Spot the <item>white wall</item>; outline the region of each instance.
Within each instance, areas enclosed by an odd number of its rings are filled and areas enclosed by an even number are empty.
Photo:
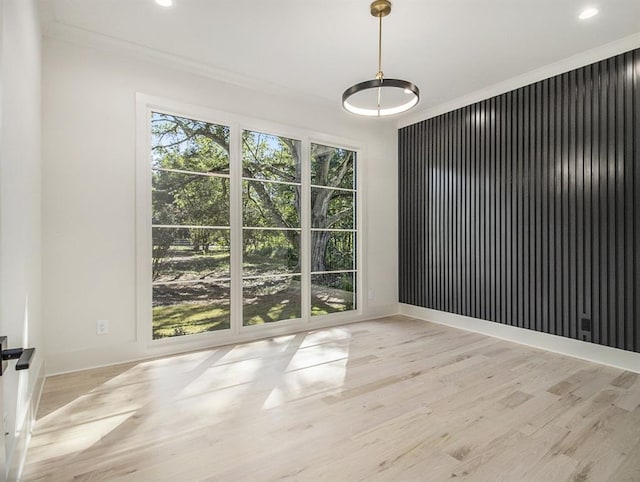
[[[7,431],[8,465],[13,467],[20,462],[33,417],[33,398],[38,396],[41,377],[43,347],[41,300],[41,152],[40,135],[41,113],[40,108],[41,36],[35,0],[3,0],[2,8],[1,101],[0,182],[0,331],[9,338],[10,347],[35,346],[37,350],[34,362],[29,370],[18,372],[14,370],[14,362],[9,363],[9,371],[3,376],[4,392],[4,406],[7,416]]]
[[[280,95],[261,93],[161,65],[155,62],[102,46],[88,46],[55,38],[45,38],[43,66],[43,169],[44,309],[47,314],[47,364],[49,373],[53,373],[159,354],[176,348],[152,349],[145,340],[136,342],[135,201],[135,96],[136,92],[311,130],[358,141],[366,152],[360,175],[364,176],[366,289],[375,291],[376,300],[365,301],[363,318],[397,312],[397,213],[396,132],[395,125],[370,119],[354,119],[336,106],[309,100],[285,98]],[[96,336],[97,319],[109,319],[111,334]]]

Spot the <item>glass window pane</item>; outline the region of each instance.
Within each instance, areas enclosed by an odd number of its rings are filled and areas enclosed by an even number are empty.
[[[312,188],[311,193],[311,218],[312,228],[347,229],[353,229],[355,225],[355,193],[350,191],[344,191],[332,189],[316,188]]]
[[[152,224],[177,225],[222,226],[229,226],[229,179],[225,178],[153,170],[152,175]]]
[[[288,319],[301,318],[301,305],[300,276],[291,276],[289,277],[271,277],[247,280],[243,280],[243,326],[263,324]]]
[[[311,183],[314,185],[336,187],[351,189],[355,189],[355,152],[344,149],[321,145],[311,143]]]
[[[296,228],[300,227],[300,186],[295,186],[277,183],[258,181],[243,181],[243,224],[247,227],[283,227]]]
[[[153,339],[229,329],[230,325],[230,282],[214,283],[197,282],[197,283],[161,284],[153,285]]]
[[[266,275],[284,273],[300,273],[299,258],[300,231],[280,231],[243,229],[243,276]]]
[[[352,232],[340,232],[314,231],[311,238],[312,244],[311,248],[312,258],[312,272],[317,272],[343,270],[351,270],[355,269],[355,234]]]
[[[166,168],[209,173],[229,173],[229,127],[168,114],[153,112],[151,120],[151,134],[152,168]]]
[[[230,230],[194,229],[152,228],[153,243],[152,278],[153,282],[165,282],[221,279],[230,277]]]
[[[311,275],[311,314],[314,316],[356,309],[356,294],[355,290],[356,282],[356,277],[355,273],[332,273],[332,274]]]
[[[300,157],[301,141],[253,131],[243,131],[242,155],[243,159],[243,177],[258,179],[266,179],[300,183]]]

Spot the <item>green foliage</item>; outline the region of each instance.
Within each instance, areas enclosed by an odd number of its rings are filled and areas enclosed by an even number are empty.
[[[225,178],[219,178],[193,174],[188,174],[164,171],[154,171],[152,175],[152,200],[153,214],[152,223],[157,224],[172,224],[214,226],[229,226],[229,180]]]
[[[355,189],[355,171],[354,152],[349,150],[311,143],[311,184],[319,186],[336,187],[350,189]]]
[[[243,147],[242,151],[243,177],[266,180],[272,180],[295,183],[299,183],[301,179],[300,152],[301,141],[252,131],[243,131],[242,139]]]
[[[168,114],[152,113],[152,168],[168,168],[207,173],[229,173],[229,140],[230,132],[228,127]]]
[[[244,274],[266,274],[280,272],[298,272],[299,260],[299,235],[292,236],[292,233],[286,233],[279,231],[253,230],[243,230],[243,237],[244,248],[243,255]]]
[[[300,228],[300,208],[299,204],[300,194],[300,186],[275,183],[267,183],[259,181],[243,181],[243,225],[254,227],[267,227]]]
[[[229,293],[208,292],[203,287],[163,285],[168,282],[221,279],[230,277],[230,186],[229,127],[169,114],[152,113],[152,212],[153,232],[154,338],[228,328],[229,316]],[[301,183],[301,141],[252,131],[242,133],[242,209],[243,229],[243,276],[300,272]],[[312,143],[310,162],[313,187],[311,191],[311,226],[315,228],[351,229],[355,227],[354,192],[331,188],[353,189],[355,180],[354,152]],[[274,277],[271,285],[245,293],[245,324],[266,323],[300,316],[300,291],[290,283]],[[312,270],[353,269],[355,242],[353,234],[319,231],[312,236]],[[339,287],[332,277],[324,288],[327,300],[313,304],[315,312],[339,311],[353,305],[353,301],[341,301],[333,296],[354,291],[345,280]],[[267,230],[249,228],[276,228]]]

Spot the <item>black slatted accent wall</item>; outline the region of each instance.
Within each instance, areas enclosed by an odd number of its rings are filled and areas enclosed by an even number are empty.
[[[638,49],[400,129],[399,134],[399,192],[400,302],[640,352],[640,53]]]

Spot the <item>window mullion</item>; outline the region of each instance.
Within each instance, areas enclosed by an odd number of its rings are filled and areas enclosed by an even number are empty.
[[[302,140],[301,169],[301,211],[300,215],[301,221],[301,251],[300,255],[301,265],[301,309],[303,321],[309,322],[311,318],[311,253],[311,191],[310,182],[311,178],[310,159],[310,141],[306,138]]]
[[[242,306],[243,302],[242,289],[242,248],[243,244],[242,235],[242,141],[241,129],[238,124],[232,124],[230,134],[230,161],[231,183],[230,195],[231,245],[231,330],[233,334],[238,334],[242,326]]]

